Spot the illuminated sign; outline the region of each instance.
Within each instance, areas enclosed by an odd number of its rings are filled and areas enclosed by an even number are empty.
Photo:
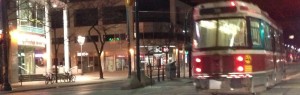
[[[126,40],[126,34],[113,34],[109,35],[104,35],[104,40],[107,41],[111,42],[114,41]]]
[[[46,43],[46,39],[45,36],[41,35],[38,35],[23,33],[15,31],[12,33],[12,38],[16,40],[17,40],[18,45],[31,46],[41,47],[45,47]]]
[[[88,56],[88,53],[86,52],[79,52],[78,51],[77,56]]]
[[[44,54],[35,54],[35,57],[44,57]]]

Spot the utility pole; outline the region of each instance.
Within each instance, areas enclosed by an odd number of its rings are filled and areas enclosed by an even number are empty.
[[[139,0],[135,0],[135,23],[136,37],[136,62],[137,76],[138,80],[141,81],[141,77],[140,66],[140,45],[139,40],[140,42],[140,38],[139,35],[140,37],[139,28]]]
[[[184,36],[185,34],[184,40],[185,38],[184,47],[185,52],[184,50],[185,53],[184,53],[187,58],[185,58],[187,63],[188,63],[188,72],[189,70],[188,74],[190,79],[192,76],[192,71],[191,60],[190,62],[191,58],[191,52],[190,52],[191,50],[189,45],[187,44],[191,44],[188,42],[190,41],[189,37],[188,32],[189,29],[187,28],[189,27],[188,22],[191,12],[193,12],[193,8],[191,9],[189,9],[186,14],[185,17],[185,25],[184,23],[185,29],[184,29],[185,31]]]
[[[8,73],[9,65],[9,50],[10,40],[9,29],[8,16],[7,12],[8,8],[7,6],[8,4],[8,0],[3,0],[1,1],[2,17],[2,23],[3,29],[2,33],[3,37],[2,52],[1,60],[2,60],[4,67],[5,65],[4,70],[4,77],[3,90],[6,91],[10,91],[12,90],[11,86],[9,82],[9,74],[8,76],[9,72]]]
[[[131,10],[130,10],[132,6],[132,4],[134,0],[125,0],[126,7],[126,11],[127,23],[127,35],[128,47],[127,45],[128,51],[127,50],[128,54],[128,78],[131,78],[131,68],[132,70],[131,65],[131,60],[130,45],[130,28],[131,22],[130,24],[131,20],[130,17],[131,19]]]

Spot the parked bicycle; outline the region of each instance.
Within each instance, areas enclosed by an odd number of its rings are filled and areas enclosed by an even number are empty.
[[[75,82],[76,78],[76,76],[75,75],[71,73],[71,71],[67,72],[65,72],[64,75],[63,81],[66,82]]]
[[[54,73],[46,73],[45,76],[45,83],[46,85],[51,83],[52,85],[54,83],[56,78],[53,74]]]

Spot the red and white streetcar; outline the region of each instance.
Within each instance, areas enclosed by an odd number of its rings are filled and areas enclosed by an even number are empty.
[[[283,35],[282,31],[268,15],[257,6],[251,3],[239,1],[220,1],[222,2],[217,2],[201,4],[195,7],[193,15],[195,24],[195,30],[193,34],[192,43],[193,41],[192,58],[194,84],[196,88],[213,93],[249,93],[254,94],[274,85],[278,83],[283,79],[285,74],[284,65],[286,63],[283,42]]]

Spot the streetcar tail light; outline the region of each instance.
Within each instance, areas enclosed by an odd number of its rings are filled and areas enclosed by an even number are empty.
[[[200,57],[194,57],[193,60],[193,67],[194,73],[201,73],[202,71],[202,61]]]
[[[202,71],[201,68],[196,68],[195,71],[199,73]]]
[[[238,56],[235,56],[235,70],[233,71],[238,72],[244,72],[245,70],[244,66],[245,66],[244,56],[240,55],[236,55]]]

